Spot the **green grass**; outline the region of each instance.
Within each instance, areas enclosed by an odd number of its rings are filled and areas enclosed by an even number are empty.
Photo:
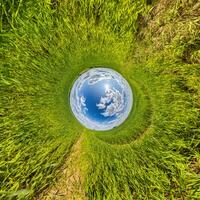
[[[0,3],[0,67],[1,73],[0,88],[0,199],[30,199],[41,192],[55,181],[60,167],[70,153],[71,148],[83,132],[83,161],[80,165],[84,173],[84,188],[85,196],[92,200],[167,199],[198,199],[200,195],[200,156],[199,152],[200,130],[199,126],[200,90],[200,70],[198,18],[199,1],[148,1],[148,5],[143,1],[88,0],[74,1],[24,1],[6,0]],[[124,124],[110,131],[98,132],[87,130],[79,124],[72,114],[69,105],[69,93],[73,82],[84,70],[95,66],[104,66],[112,68],[118,71],[129,81],[134,93],[134,104],[132,112]]]

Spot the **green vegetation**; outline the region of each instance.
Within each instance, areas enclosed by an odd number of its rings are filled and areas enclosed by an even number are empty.
[[[198,199],[200,195],[200,113],[200,56],[199,19],[200,3],[196,0],[161,0],[155,1],[137,0],[133,1],[125,0],[120,1],[112,0],[69,0],[65,1],[57,0],[26,0],[2,0],[0,4],[0,68],[1,72],[0,87],[0,199],[30,199],[37,195],[54,182],[64,161],[70,154],[71,148],[82,134],[83,140],[80,168],[84,175],[84,192],[86,197],[91,200],[168,199]],[[111,131],[99,132],[87,130],[78,123],[71,113],[68,99],[71,85],[74,80],[82,71],[95,66],[105,66],[116,69],[127,79],[133,88],[134,96],[134,108],[127,121],[121,126]]]

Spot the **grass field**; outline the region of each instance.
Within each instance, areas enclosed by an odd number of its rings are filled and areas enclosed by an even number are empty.
[[[124,200],[163,200],[197,200],[200,196],[200,39],[200,2],[196,0],[120,0],[65,0],[2,0],[0,4],[0,68],[1,72],[0,85],[0,199],[53,199],[48,194],[56,187],[68,188],[72,189],[68,197],[56,193],[54,199]],[[119,72],[127,79],[131,86],[134,94],[134,102],[133,109],[128,119],[120,126],[110,131],[98,132],[88,130],[81,126],[74,117],[69,106],[69,93],[73,82],[83,70],[97,66],[104,66],[112,68]],[[81,186],[81,190],[73,191],[72,185],[74,181],[65,181],[66,176],[62,176],[62,172],[65,168],[80,178],[75,180]]]

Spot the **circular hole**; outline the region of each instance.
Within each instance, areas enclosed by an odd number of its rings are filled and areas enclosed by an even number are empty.
[[[100,131],[110,130],[118,126],[124,122],[127,118],[131,110],[133,103],[133,96],[131,88],[126,80],[117,72],[109,68],[92,68],[81,74],[75,82],[72,87],[70,95],[70,105],[73,113],[80,123],[89,129]]]

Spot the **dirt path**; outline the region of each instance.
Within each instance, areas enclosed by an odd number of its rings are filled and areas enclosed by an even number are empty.
[[[82,134],[76,143],[72,148],[71,155],[67,158],[66,162],[61,169],[61,172],[60,177],[53,186],[44,191],[39,197],[38,200],[85,200],[86,198],[82,188],[83,180],[83,176],[80,169],[80,158],[82,153],[83,153],[81,149],[83,138]]]

